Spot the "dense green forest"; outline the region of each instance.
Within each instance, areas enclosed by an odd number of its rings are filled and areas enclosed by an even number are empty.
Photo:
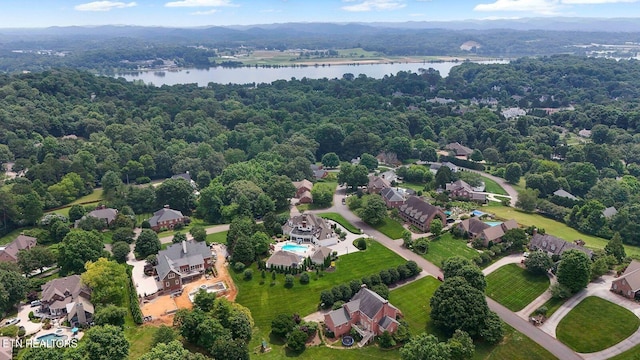
[[[0,163],[14,162],[14,171],[27,170],[25,178],[6,181],[0,191],[0,234],[18,227],[37,223],[45,210],[66,204],[102,185],[110,205],[118,208],[129,207],[134,213],[147,213],[167,204],[215,223],[229,221],[238,215],[261,217],[285,206],[293,191],[289,181],[312,177],[309,165],[332,151],[344,162],[363,154],[395,153],[400,161],[435,160],[435,150],[456,141],[476,150],[479,158],[486,160],[491,172],[517,182],[523,175],[533,198],[526,209],[540,211],[585,232],[610,237],[615,227],[626,243],[640,245],[640,207],[637,203],[640,186],[640,110],[637,99],[640,92],[640,62],[566,56],[554,56],[541,58],[523,58],[504,65],[482,65],[467,63],[453,69],[446,79],[430,68],[418,74],[404,72],[378,79],[346,74],[340,79],[299,79],[255,86],[209,84],[201,89],[194,85],[154,87],[130,83],[77,70],[61,69],[18,75],[0,75]],[[135,185],[189,171],[200,186],[200,197],[175,195],[191,192],[178,182],[167,182],[158,188]],[[501,111],[518,106],[528,111],[527,115],[506,119]],[[580,199],[569,202],[551,195],[561,187]],[[619,213],[610,219],[600,216],[604,207],[615,206]],[[591,129],[591,139],[581,139],[575,134],[582,129]],[[456,100],[445,104],[429,101],[437,97]],[[481,99],[495,99],[498,105],[486,106]]]

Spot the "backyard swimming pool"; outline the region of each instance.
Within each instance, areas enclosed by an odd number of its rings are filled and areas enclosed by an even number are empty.
[[[502,222],[496,221],[484,221],[484,223],[488,225],[494,227],[492,226],[497,226],[502,224]]]
[[[37,337],[36,340],[41,344],[46,344],[47,347],[58,347],[58,344],[63,344],[68,338],[68,336],[64,335],[59,335],[54,333],[50,333],[52,334],[49,334]]]
[[[309,250],[309,246],[307,245],[301,245],[289,243],[288,243],[284,245],[283,245],[281,249],[285,251],[301,254],[305,254]]]

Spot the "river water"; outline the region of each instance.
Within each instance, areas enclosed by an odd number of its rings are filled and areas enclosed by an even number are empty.
[[[418,73],[420,69],[432,68],[439,71],[441,76],[446,77],[454,66],[459,65],[461,62],[422,62],[418,63],[397,63],[321,66],[264,68],[260,67],[246,67],[228,68],[218,67],[206,69],[184,69],[172,71],[150,71],[122,74],[117,74],[116,77],[122,77],[129,81],[141,80],[146,84],[152,84],[156,86],[196,83],[200,86],[205,86],[209,83],[227,84],[270,83],[277,80],[288,80],[292,78],[301,79],[305,77],[314,79],[329,78],[340,78],[346,73],[350,73],[356,76],[363,74],[372,78],[381,78],[387,75],[394,75],[401,71],[407,71]],[[505,60],[477,62],[485,64],[508,63]]]

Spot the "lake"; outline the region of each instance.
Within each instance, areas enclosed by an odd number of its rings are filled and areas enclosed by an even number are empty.
[[[387,75],[394,75],[401,71],[407,71],[418,73],[418,69],[434,68],[440,72],[441,76],[446,77],[451,69],[462,62],[421,62],[419,63],[392,63],[374,64],[289,67],[270,68],[266,67],[248,67],[228,68],[218,67],[206,69],[196,69],[192,68],[172,71],[146,71],[133,73],[117,74],[116,77],[122,77],[129,81],[141,80],[146,84],[152,83],[156,86],[196,83],[200,86],[206,86],[209,82],[224,84],[270,83],[277,80],[288,80],[292,78],[301,79],[305,77],[314,79],[327,78],[340,78],[346,73],[350,73],[356,76],[363,74],[372,78],[381,78]],[[477,62],[485,64],[508,63],[507,59]]]

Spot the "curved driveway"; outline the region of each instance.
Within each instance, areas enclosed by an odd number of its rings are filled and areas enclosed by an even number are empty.
[[[334,204],[331,208],[308,212],[336,212],[340,214],[355,226],[363,230],[366,234],[370,235],[377,241],[404,258],[408,260],[413,260],[428,273],[434,277],[443,276],[440,268],[425,259],[402,246],[402,240],[393,240],[371,227],[350,211],[346,205],[342,205],[342,199],[346,194],[346,189],[343,187],[339,187],[334,195]],[[486,299],[490,309],[496,312],[503,321],[512,327],[524,334],[532,340],[537,343],[558,358],[564,360],[579,360],[583,358],[568,347],[548,334],[534,326],[511,311],[488,297]],[[517,192],[510,186],[504,188],[510,195],[513,191],[517,197]],[[492,175],[479,172],[482,175],[496,181]]]

